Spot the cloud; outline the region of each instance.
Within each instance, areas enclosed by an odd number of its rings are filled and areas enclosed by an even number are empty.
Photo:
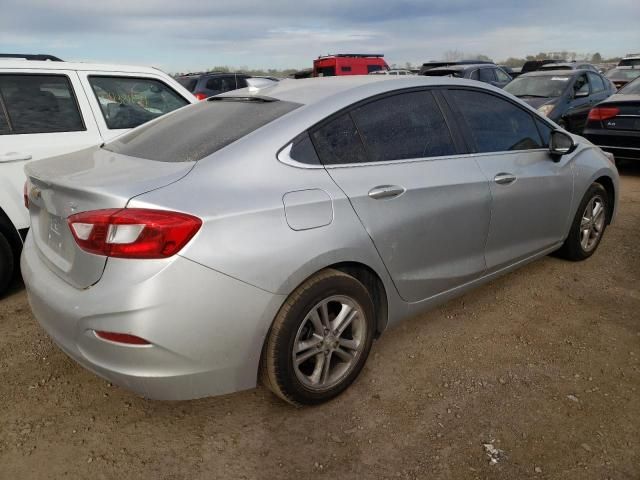
[[[432,0],[391,2],[387,0],[331,0],[308,2],[288,0],[219,2],[142,0],[103,0],[98,2],[78,0],[4,0],[0,22],[0,49],[12,51],[23,50],[51,53],[70,59],[155,64],[172,71],[203,68],[222,64],[267,67],[305,67],[319,54],[350,51],[383,52],[391,62],[417,62],[438,58],[447,50],[460,50],[470,53],[482,53],[497,59],[552,50],[599,51],[606,56],[626,53],[640,43],[640,32],[635,23],[640,16],[640,3],[636,0],[611,0],[604,5],[601,0],[580,0],[527,2],[500,0],[487,1],[453,0],[446,2]]]

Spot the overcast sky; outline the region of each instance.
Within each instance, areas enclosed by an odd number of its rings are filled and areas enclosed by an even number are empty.
[[[321,54],[340,52],[384,53],[388,63],[420,62],[441,58],[448,49],[473,54],[485,54],[497,60],[545,51],[599,52],[605,57],[640,51],[640,0],[533,0],[529,1],[409,0],[317,0],[308,2],[297,0],[172,1],[148,0],[0,0],[0,52],[50,53],[67,60],[111,62],[153,65],[171,72],[203,69],[218,65],[284,68],[311,67],[312,59]]]

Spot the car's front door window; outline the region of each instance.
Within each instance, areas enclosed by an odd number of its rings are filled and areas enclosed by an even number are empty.
[[[450,93],[468,126],[478,152],[495,152],[534,149],[541,148],[543,144],[531,114],[508,101],[491,94],[472,90],[452,90]]]

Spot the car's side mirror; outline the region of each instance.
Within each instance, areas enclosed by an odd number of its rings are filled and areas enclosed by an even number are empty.
[[[570,153],[574,151],[577,146],[572,136],[563,131],[559,130],[554,130],[551,134],[549,147],[549,151],[556,162],[562,156]]]
[[[574,95],[574,98],[584,98],[589,96],[589,92],[588,91],[584,91],[578,90],[580,91],[576,91]]]

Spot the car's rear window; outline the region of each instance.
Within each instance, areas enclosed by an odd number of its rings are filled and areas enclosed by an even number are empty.
[[[180,77],[176,79],[184,88],[193,93],[196,87],[198,80],[198,78],[188,77]]]
[[[121,136],[104,146],[106,150],[130,156],[165,162],[180,162],[197,161],[223,148],[233,142],[297,108],[302,105],[297,103],[254,97],[243,98],[223,97],[212,97],[212,99],[179,110]]]

